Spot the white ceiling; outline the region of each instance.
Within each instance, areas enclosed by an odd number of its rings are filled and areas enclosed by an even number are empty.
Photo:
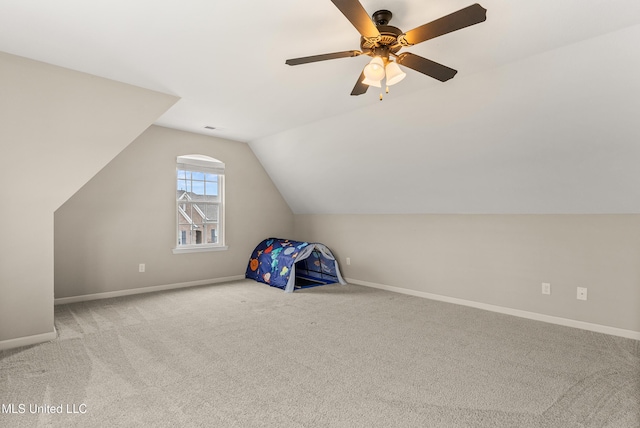
[[[359,34],[329,0],[216,1],[206,0],[10,0],[0,2],[0,50],[181,97],[180,101],[157,121],[160,125],[242,141],[250,145],[295,212],[640,212],[639,184],[640,136],[635,116],[639,110],[640,34],[640,2],[636,0],[479,0],[487,11],[487,21],[406,49],[459,70],[455,78],[444,84],[408,69],[406,78],[380,103],[376,89],[356,98],[349,94],[367,58],[349,58],[291,67],[284,64],[285,59],[359,48]],[[391,24],[406,31],[472,4],[462,0],[361,0],[368,13],[387,8],[395,14]],[[207,132],[206,125],[218,128]]]

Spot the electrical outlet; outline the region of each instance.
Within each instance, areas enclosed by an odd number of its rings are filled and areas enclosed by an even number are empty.
[[[586,301],[587,299],[587,288],[581,287],[577,287],[577,299]]]
[[[542,286],[541,288],[542,294],[549,295],[551,294],[551,284],[549,283],[542,283],[541,286]]]
[[[139,264],[139,271],[140,273],[144,273],[146,268],[145,264],[144,263],[140,263],[142,264]]]
[[[346,260],[346,264],[348,265],[352,264],[351,263],[350,257],[347,257]]]

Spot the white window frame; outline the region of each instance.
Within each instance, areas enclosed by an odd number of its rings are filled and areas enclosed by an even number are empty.
[[[174,254],[178,254],[211,251],[220,251],[228,249],[225,240],[225,165],[222,161],[208,156],[196,154],[178,156],[176,161],[175,188],[175,208],[174,240],[175,246],[172,250]],[[219,207],[217,231],[218,243],[187,244],[179,244],[181,237],[180,222],[181,200],[178,196],[178,170],[185,170],[215,174],[218,176]],[[196,206],[197,211],[201,209]]]

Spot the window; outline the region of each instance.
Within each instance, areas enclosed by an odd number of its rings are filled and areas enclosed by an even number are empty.
[[[200,155],[186,155],[177,157],[176,190],[176,206],[177,228],[176,233],[177,243],[174,253],[208,250],[226,249],[224,241],[224,163],[211,157]]]

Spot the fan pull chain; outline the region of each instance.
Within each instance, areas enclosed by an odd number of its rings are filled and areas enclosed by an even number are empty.
[[[383,95],[384,94],[380,93],[379,98],[380,101],[384,100],[383,99]],[[387,85],[385,90],[386,94],[389,94],[389,88]]]

